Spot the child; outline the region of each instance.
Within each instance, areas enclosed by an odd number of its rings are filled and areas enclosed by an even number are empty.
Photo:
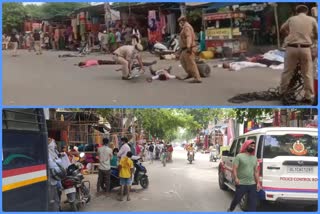
[[[127,194],[127,201],[130,201],[130,190],[132,182],[132,176],[134,171],[134,167],[133,162],[130,158],[132,157],[132,152],[129,151],[126,156],[121,159],[119,165],[119,173],[121,189],[120,190],[120,201],[123,201],[124,186],[125,187],[126,185],[128,193]]]
[[[114,148],[113,151],[113,156],[111,160],[111,166],[112,168],[116,168],[118,165],[118,159],[117,155],[119,151],[119,149],[118,148]]]

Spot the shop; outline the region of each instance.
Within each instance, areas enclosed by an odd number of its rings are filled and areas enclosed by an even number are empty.
[[[206,38],[206,44],[207,50],[212,50],[216,53],[221,54],[223,53],[228,54],[237,54],[242,53],[247,51],[248,38],[244,37],[240,29],[239,23],[246,18],[245,14],[240,12],[233,12],[229,12],[208,13],[203,15],[204,26]]]
[[[162,41],[166,35],[172,35],[177,33],[178,29],[177,20],[180,15],[180,8],[179,3],[139,3],[139,4],[120,6],[115,6],[111,8],[120,12],[121,22],[122,24],[131,26],[137,26],[141,34],[145,41],[153,42],[158,41]]]

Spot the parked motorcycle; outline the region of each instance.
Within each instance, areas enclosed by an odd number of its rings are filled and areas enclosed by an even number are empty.
[[[141,157],[139,156],[132,156],[132,158],[131,158],[133,161],[135,169],[134,178],[134,182],[133,180],[132,185],[138,185],[140,184],[142,188],[146,189],[147,188],[149,184],[149,180],[147,174],[146,175],[147,171],[146,168],[143,166],[141,162],[140,163]],[[111,168],[110,185],[110,190],[116,187],[119,187],[120,185],[119,171],[118,168]]]
[[[212,150],[210,153],[210,162],[214,162],[212,161],[216,162],[219,158],[217,150]]]
[[[192,162],[194,159],[194,152],[192,151],[191,150],[188,154],[188,160],[191,165],[192,163]]]
[[[84,176],[81,174],[82,164],[78,162],[75,163],[70,165],[67,169],[67,175],[62,181],[62,185],[64,189],[64,191],[67,197],[67,201],[64,203],[69,203],[71,207],[72,211],[77,211],[82,207],[89,202],[91,198],[90,191],[90,182],[88,181],[84,181]],[[84,157],[84,153],[81,153],[80,156],[81,158]]]
[[[175,34],[170,36],[167,42],[159,43],[161,42],[156,42],[153,46],[150,51],[153,54],[164,54],[169,53],[167,54],[174,53],[180,50],[178,35]]]

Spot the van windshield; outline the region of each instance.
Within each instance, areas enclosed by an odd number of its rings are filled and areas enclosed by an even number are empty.
[[[266,135],[264,143],[263,158],[273,158],[279,156],[309,156],[316,157],[318,154],[318,137],[305,134],[286,134],[282,135]]]

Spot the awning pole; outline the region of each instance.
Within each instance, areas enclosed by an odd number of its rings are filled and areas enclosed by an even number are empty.
[[[277,44],[279,50],[280,47],[280,37],[279,26],[278,17],[277,8],[277,4],[275,3],[273,4],[272,4],[274,11],[275,20],[276,24],[277,38]]]

